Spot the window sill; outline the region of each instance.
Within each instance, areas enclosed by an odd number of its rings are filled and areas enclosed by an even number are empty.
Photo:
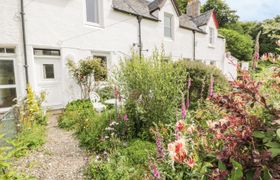
[[[102,24],[87,22],[85,22],[85,26],[90,27],[101,29],[104,29],[104,26]]]

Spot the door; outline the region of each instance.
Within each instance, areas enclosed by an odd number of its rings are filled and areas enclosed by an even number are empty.
[[[37,58],[39,57],[35,58],[36,71],[37,91],[38,92],[44,92],[46,95],[46,99],[44,103],[42,104],[44,105],[51,108],[61,108],[63,105],[63,97],[61,81],[61,71],[62,73],[61,66],[61,62],[60,58],[48,57],[50,58],[44,57]]]

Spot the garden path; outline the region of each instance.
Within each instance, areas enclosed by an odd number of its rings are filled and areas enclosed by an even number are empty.
[[[47,128],[47,133],[46,142],[43,147],[36,151],[31,153],[27,156],[22,158],[16,162],[16,166],[17,170],[22,172],[30,176],[34,176],[37,180],[79,180],[83,179],[83,168],[87,162],[87,158],[85,153],[79,148],[79,142],[73,138],[73,132],[68,132],[59,128],[57,122],[58,116],[57,114],[53,114],[49,116]]]

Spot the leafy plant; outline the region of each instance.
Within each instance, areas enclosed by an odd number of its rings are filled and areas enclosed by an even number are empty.
[[[234,56],[240,60],[250,61],[252,59],[253,49],[253,41],[252,41],[250,36],[246,35],[239,34],[239,33],[233,30],[225,29],[220,29],[219,32],[221,35],[225,36],[227,44],[227,50],[231,52],[233,56]]]
[[[95,81],[101,81],[105,79],[106,79],[107,71],[106,67],[102,64],[100,59],[96,58],[88,58],[84,60],[80,60],[78,64],[77,64],[72,60],[68,60],[67,64],[69,71],[79,86],[81,91],[82,99],[88,99],[91,92],[94,90],[96,83]]]

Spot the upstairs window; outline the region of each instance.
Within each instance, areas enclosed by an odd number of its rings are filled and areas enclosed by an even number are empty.
[[[209,44],[212,45],[214,44],[214,40],[215,36],[214,32],[214,28],[210,27],[209,30]]]
[[[169,14],[165,13],[164,16],[164,36],[168,38],[171,38],[172,40],[173,36],[173,16]]]
[[[58,56],[59,58],[60,54],[60,50],[54,49],[42,49],[36,48],[32,51],[34,51],[34,55],[39,56]]]
[[[86,20],[88,23],[99,24],[100,24],[100,0],[85,0],[86,2]]]
[[[15,54],[15,48],[4,47],[0,47],[0,54]]]

